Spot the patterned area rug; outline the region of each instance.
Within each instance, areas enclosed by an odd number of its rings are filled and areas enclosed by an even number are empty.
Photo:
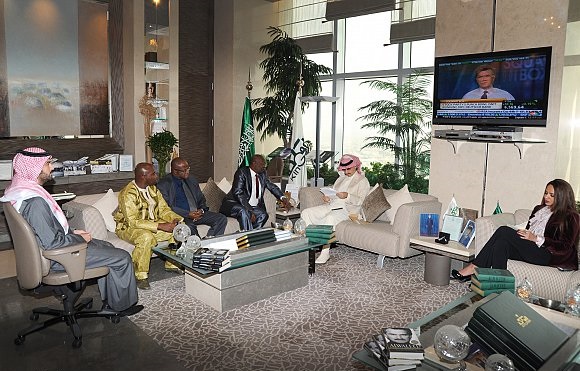
[[[187,368],[193,370],[364,370],[364,366],[350,357],[373,334],[387,326],[403,326],[420,318],[467,292],[468,285],[456,281],[445,287],[434,286],[423,282],[423,255],[408,259],[386,259],[384,269],[375,268],[377,255],[339,245],[333,250],[328,264],[316,266],[316,273],[310,277],[307,286],[222,313],[216,311],[185,293],[183,275],[151,283],[152,290],[140,293],[140,302],[146,309],[130,318]]]

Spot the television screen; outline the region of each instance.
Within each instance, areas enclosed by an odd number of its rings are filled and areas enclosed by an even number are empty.
[[[472,125],[479,128],[484,127],[522,126],[541,127],[546,126],[551,56],[551,47],[452,56],[440,57],[435,58],[434,73],[433,124],[462,125]]]

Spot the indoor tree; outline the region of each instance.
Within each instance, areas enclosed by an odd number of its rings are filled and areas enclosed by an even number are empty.
[[[429,97],[428,90],[430,82],[423,71],[418,70],[405,77],[401,85],[395,82],[376,80],[362,82],[371,88],[389,92],[395,97],[391,100],[380,100],[372,102],[358,109],[367,113],[357,119],[364,121],[362,128],[369,128],[377,131],[377,135],[366,138],[363,148],[377,148],[393,152],[395,159],[395,168],[401,180],[408,185],[410,190],[417,192],[428,193],[428,177],[430,153],[430,120],[432,112],[432,102]]]
[[[268,136],[275,135],[282,139],[285,147],[290,147],[290,142],[294,104],[301,73],[304,84],[302,88],[302,96],[313,96],[318,95],[321,89],[320,81],[318,76],[322,74],[329,74],[332,69],[317,64],[306,57],[301,48],[287,33],[276,27],[268,27],[268,34],[272,38],[271,42],[260,47],[260,51],[268,56],[259,65],[264,72],[263,79],[266,92],[270,96],[253,99],[254,104],[253,115],[257,123],[256,129],[261,132],[262,141]]]

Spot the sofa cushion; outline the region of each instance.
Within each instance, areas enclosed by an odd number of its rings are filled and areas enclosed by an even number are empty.
[[[223,192],[227,194],[231,190],[232,186],[232,184],[224,177],[217,185]]]
[[[386,211],[386,215],[390,223],[393,224],[395,220],[396,213],[400,206],[404,204],[414,202],[414,201],[409,192],[407,184],[398,191],[386,197],[391,207],[391,208]]]
[[[381,214],[388,210],[391,206],[387,200],[385,196],[382,188],[382,184],[376,184],[365,198],[361,206],[361,210],[362,214],[364,220],[368,222],[372,222],[376,220]]]
[[[211,212],[219,212],[222,202],[226,195],[224,191],[220,189],[213,179],[210,177],[202,191],[206,199],[206,204]]]
[[[93,206],[100,212],[104,219],[107,230],[111,232],[115,232],[116,223],[113,217],[113,212],[117,209],[118,205],[118,199],[112,189],[109,189],[104,196],[94,203]]]

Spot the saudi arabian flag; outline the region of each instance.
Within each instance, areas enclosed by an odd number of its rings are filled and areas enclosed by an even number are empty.
[[[252,115],[250,99],[246,96],[244,107],[242,119],[242,124],[241,129],[239,150],[238,159],[238,167],[245,166],[249,166],[252,157],[255,153],[255,138]]]
[[[302,114],[300,96],[300,91],[296,95],[294,108],[293,119],[292,137],[293,143],[289,159],[290,163],[289,177],[288,184],[295,184],[301,187],[307,186],[306,157],[309,151],[305,142],[302,123]]]

